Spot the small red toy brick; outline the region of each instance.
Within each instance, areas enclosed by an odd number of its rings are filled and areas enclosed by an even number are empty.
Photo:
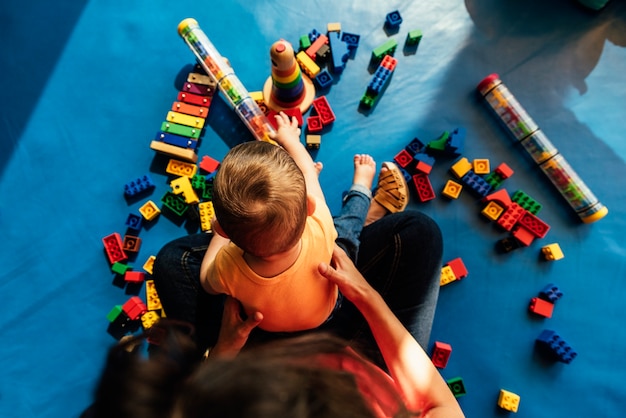
[[[216,160],[208,156],[203,156],[201,161],[199,164],[200,169],[204,170],[205,172],[212,173],[217,170],[220,164],[219,161]]]
[[[550,228],[549,226],[535,215],[527,211],[520,219],[518,222],[518,224],[522,225],[531,232],[534,236],[538,238],[542,238],[546,235]]]
[[[126,313],[131,320],[138,320],[143,313],[147,312],[147,308],[143,301],[137,296],[132,296],[122,307],[123,311]]]
[[[436,341],[434,345],[433,353],[431,358],[434,365],[438,368],[442,369],[446,367],[451,353],[452,349],[451,345],[442,342]]]
[[[530,300],[529,309],[532,312],[538,315],[545,316],[543,317],[549,318],[551,317],[554,309],[554,304],[550,302],[537,297],[535,297]]]
[[[281,111],[290,118],[295,117],[300,128],[303,124],[303,118],[301,110],[298,108],[291,108],[287,109],[282,109]],[[277,130],[278,124],[277,126],[276,116],[280,113],[271,109],[267,114],[267,118],[270,124]]]
[[[307,131],[311,133],[315,133],[319,132],[323,130],[323,124],[320,116],[309,116],[307,119]]]
[[[335,121],[335,115],[332,110],[325,96],[320,96],[313,100],[313,106],[317,114],[321,119],[322,125],[327,125]]]
[[[131,283],[141,283],[143,282],[145,278],[145,274],[143,272],[137,271],[127,271],[124,276],[124,281]]]
[[[400,167],[405,168],[410,165],[413,160],[413,158],[409,152],[405,149],[404,149],[398,153],[394,158],[394,160]]]
[[[513,227],[526,211],[525,209],[515,202],[511,202],[504,213],[498,218],[497,224],[504,229],[508,231],[512,230]]]
[[[452,269],[457,280],[460,280],[468,276],[468,272],[462,260],[459,256],[446,264],[447,265],[452,268]]]
[[[494,201],[502,207],[507,208],[511,205],[512,201],[506,189],[501,189],[497,191],[489,194],[482,199],[483,202],[490,202]]]
[[[529,246],[535,238],[535,234],[522,225],[518,225],[514,227],[512,233],[513,237],[520,243],[525,246]]]
[[[418,160],[416,165],[415,167],[418,172],[423,173],[427,175],[432,171],[432,165],[431,165],[426,162],[419,160]]]
[[[425,202],[431,200],[435,198],[435,194],[433,189],[429,178],[427,174],[422,173],[418,173],[413,176],[413,181],[417,191],[419,198],[421,202]]]
[[[495,171],[503,180],[506,179],[510,178],[514,173],[514,171],[505,163],[501,163],[495,170]]]
[[[102,239],[107,256],[111,264],[118,262],[127,260],[127,256],[123,250],[123,243],[120,234],[116,232],[107,236]]]

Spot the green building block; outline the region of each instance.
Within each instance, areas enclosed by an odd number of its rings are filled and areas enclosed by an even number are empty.
[[[463,396],[467,394],[463,381],[461,377],[455,377],[457,378],[452,378],[446,381],[448,385],[455,397],[459,397]]]
[[[302,50],[304,50],[310,47],[311,46],[311,42],[310,39],[308,35],[302,35],[299,39],[299,43],[301,51]]]
[[[180,195],[175,194],[169,191],[168,190],[161,199],[162,204],[180,217],[188,210],[188,206],[184,198]]]
[[[387,55],[393,56],[397,47],[397,42],[393,37],[383,44],[376,48],[372,52],[372,60],[382,60],[386,54]]]
[[[495,190],[500,187],[504,180],[500,175],[495,172],[492,172],[485,176],[485,181],[491,186],[493,190]]]
[[[448,131],[444,131],[440,136],[440,137],[432,141],[431,141],[426,145],[428,149],[431,149],[444,152],[446,148],[446,145],[450,137],[450,133]]]
[[[527,194],[521,190],[518,190],[512,195],[511,200],[516,203],[529,212],[536,216],[543,206]]]
[[[405,43],[406,46],[414,46],[419,44],[422,38],[422,31],[418,29],[415,29],[408,32],[407,37]]]
[[[113,307],[113,309],[106,315],[107,319],[109,322],[113,322],[119,317],[123,310],[121,305],[117,305]]]

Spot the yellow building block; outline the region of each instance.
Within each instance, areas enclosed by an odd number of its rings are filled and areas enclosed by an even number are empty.
[[[170,159],[166,168],[166,172],[178,176],[185,176],[191,178],[196,174],[197,170],[197,166],[194,164],[173,159]]]
[[[475,173],[480,175],[485,174],[489,174],[490,172],[490,161],[487,159],[474,159],[473,162],[473,170]]]
[[[461,179],[468,171],[472,169],[473,166],[472,163],[465,157],[460,158],[457,162],[453,164],[450,170],[458,179]]]
[[[156,258],[154,255],[151,255],[146,261],[143,266],[144,271],[145,271],[151,275],[153,274],[153,268],[154,262]]]
[[[168,122],[170,122],[195,128],[202,129],[204,126],[205,120],[206,119],[172,111],[168,111],[166,118]]]
[[[210,232],[212,229],[211,222],[214,216],[215,216],[213,207],[213,203],[209,201],[205,202],[198,203],[198,210],[200,221],[201,230],[205,232]]]
[[[481,212],[484,216],[493,221],[497,221],[497,220],[502,214],[504,212],[504,208],[494,201],[490,201],[484,208]]]
[[[501,389],[498,400],[498,406],[503,409],[512,412],[517,412],[519,407],[520,400],[520,396],[514,393]]]
[[[192,186],[189,178],[184,176],[173,180],[170,183],[170,185],[174,194],[182,194],[187,204],[196,204],[200,201],[195,191]]]
[[[341,32],[341,23],[339,22],[332,22],[327,24],[327,32]]]
[[[153,311],[148,311],[141,316],[141,322],[144,329],[145,330],[150,328],[160,319],[159,314]]]
[[[558,260],[564,258],[564,255],[558,243],[554,243],[548,245],[541,248],[541,250],[546,260],[552,260],[550,261]]]
[[[146,295],[147,307],[149,311],[155,311],[163,308],[154,284],[154,280],[146,280],[146,289],[145,287]]]
[[[459,197],[463,187],[462,185],[458,183],[453,180],[448,180],[446,183],[442,192],[443,195],[451,199],[456,199]]]
[[[161,212],[159,208],[153,201],[149,200],[143,205],[139,208],[139,211],[142,215],[147,221],[150,221],[156,218]]]
[[[305,51],[300,51],[296,56],[296,60],[300,66],[302,71],[312,79],[314,79],[321,70],[319,66],[307,55]]]
[[[449,266],[443,266],[441,270],[440,282],[440,286],[443,286],[452,282],[456,280],[456,277],[453,271],[453,269]]]

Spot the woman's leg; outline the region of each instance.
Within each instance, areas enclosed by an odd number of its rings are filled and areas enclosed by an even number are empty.
[[[213,234],[200,233],[179,238],[165,245],[158,253],[154,264],[153,277],[156,289],[163,306],[164,311],[168,318],[189,322],[195,326],[195,339],[201,352],[214,345],[218,336],[223,311],[224,295],[210,295],[204,291],[200,283],[200,265]]]
[[[382,296],[394,313],[424,349],[427,349],[439,291],[439,281],[443,249],[443,242],[439,227],[431,218],[418,211],[406,211],[388,215],[364,228],[362,232],[357,267],[367,280]],[[329,330],[354,342],[355,346],[381,365],[382,360],[368,326],[358,310],[348,301],[344,301],[344,306],[328,324]]]

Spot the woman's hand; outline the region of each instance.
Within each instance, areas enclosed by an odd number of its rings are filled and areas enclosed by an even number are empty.
[[[318,267],[320,274],[330,281],[336,284],[343,295],[358,307],[360,301],[375,291],[358,270],[352,261],[347,255],[343,249],[335,245],[332,256],[332,263],[334,267],[324,263],[320,263]]]
[[[230,296],[226,296],[222,321],[217,343],[210,352],[210,356],[235,357],[243,347],[247,341],[250,333],[263,319],[262,313],[256,312],[244,320],[241,316],[240,311],[241,307],[239,302]]]

